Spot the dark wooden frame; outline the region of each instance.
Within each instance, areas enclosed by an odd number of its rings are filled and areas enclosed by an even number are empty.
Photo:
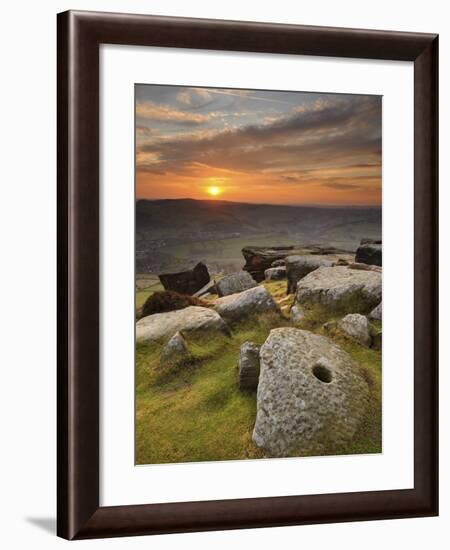
[[[438,515],[437,279],[438,113],[438,35],[273,24],[69,11],[58,15],[58,508],[57,532],[59,536],[70,539],[290,525]],[[99,507],[99,117],[99,48],[100,44],[114,44],[309,55],[414,61],[414,225],[415,229],[414,306],[414,377],[414,489],[335,494],[107,507]]]

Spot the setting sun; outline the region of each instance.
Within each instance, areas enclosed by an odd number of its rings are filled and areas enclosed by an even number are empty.
[[[208,187],[207,192],[212,196],[218,196],[222,191],[219,187],[215,186],[210,186],[212,187]]]

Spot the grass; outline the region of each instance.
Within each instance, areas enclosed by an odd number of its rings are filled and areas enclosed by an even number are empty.
[[[248,340],[262,344],[272,328],[291,325],[289,319],[276,316],[263,316],[234,327],[231,337],[220,337],[209,335],[188,338],[192,359],[185,364],[167,371],[161,369],[159,362],[161,345],[137,344],[136,365],[136,462],[140,464],[223,460],[266,457],[265,452],[256,447],[251,438],[256,414],[256,394],[239,391],[237,363],[241,344]],[[370,403],[356,436],[349,442],[321,450],[320,454],[348,454],[381,452],[381,353],[361,346],[344,338],[337,333],[331,336],[359,365],[370,387]],[[311,309],[298,327],[325,335],[322,325],[326,322],[338,318],[318,309]],[[264,284],[277,301],[286,300],[279,305],[291,304],[293,297],[286,298],[286,281],[272,281]],[[301,450],[294,455],[302,455]]]

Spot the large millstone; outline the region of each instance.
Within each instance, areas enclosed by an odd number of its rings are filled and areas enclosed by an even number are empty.
[[[210,280],[210,276],[206,265],[201,262],[199,262],[194,268],[183,272],[160,274],[159,277],[161,283],[166,290],[172,290],[184,294],[192,295],[204,287]]]
[[[190,306],[183,309],[164,313],[159,313],[148,316],[141,319],[136,323],[136,341],[157,341],[161,340],[166,341],[181,330],[184,335],[195,332],[203,332],[207,333],[214,332],[224,334],[228,334],[229,330],[228,326],[218,313],[211,309],[198,306]]]
[[[273,456],[321,452],[325,445],[341,444],[353,437],[365,412],[369,396],[368,384],[351,357],[328,338],[295,328],[279,328],[271,331],[260,351],[260,371],[257,395],[257,413],[253,436],[254,442]]]
[[[288,294],[295,293],[298,281],[313,271],[323,266],[330,267],[334,265],[334,262],[323,256],[315,255],[294,255],[292,256],[288,256],[285,261],[286,269],[286,273],[288,281],[288,288],[287,290]]]
[[[230,322],[238,322],[243,319],[266,313],[280,313],[279,308],[272,296],[264,286],[258,286],[245,291],[220,298],[215,301],[214,308],[223,319]]]
[[[337,266],[333,267],[321,267],[310,273],[297,283],[296,303],[305,307],[317,305],[324,307],[332,311],[339,311],[345,313],[368,313],[381,301],[382,291],[382,275],[379,271],[352,269],[346,266]]]

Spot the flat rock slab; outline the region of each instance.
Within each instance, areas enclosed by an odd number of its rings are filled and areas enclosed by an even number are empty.
[[[293,255],[287,257],[285,261],[286,269],[286,273],[288,281],[288,288],[287,290],[288,294],[295,293],[298,281],[303,278],[311,272],[323,266],[330,267],[334,265],[334,262],[324,256],[314,255]]]
[[[235,322],[245,318],[269,312],[280,313],[279,308],[272,296],[264,286],[258,286],[245,291],[220,298],[215,301],[214,307],[217,313],[226,321]]]
[[[250,274],[246,271],[242,271],[225,276],[215,283],[218,295],[221,297],[226,296],[240,292],[257,286],[257,284]]]
[[[333,311],[340,311],[346,313],[368,313],[381,301],[382,291],[382,276],[380,272],[369,270],[355,270],[345,266],[337,266],[333,267],[321,267],[310,273],[297,283],[296,303],[305,306],[319,305]]]
[[[257,396],[257,415],[253,435],[253,440],[257,446],[264,448],[271,456],[284,457],[296,452],[301,453],[320,452],[324,444],[338,444],[352,438],[358,427],[366,409],[369,395],[369,388],[358,367],[348,354],[327,338],[307,331],[293,328],[279,328],[271,331],[260,351],[260,372]]]
[[[158,313],[143,318],[138,321],[136,325],[136,341],[151,341],[168,340],[179,331],[182,331],[184,335],[194,332],[202,331],[207,332],[211,331],[223,334],[228,334],[229,330],[228,326],[218,313],[212,309],[199,306],[190,306],[183,309],[164,313]]]

